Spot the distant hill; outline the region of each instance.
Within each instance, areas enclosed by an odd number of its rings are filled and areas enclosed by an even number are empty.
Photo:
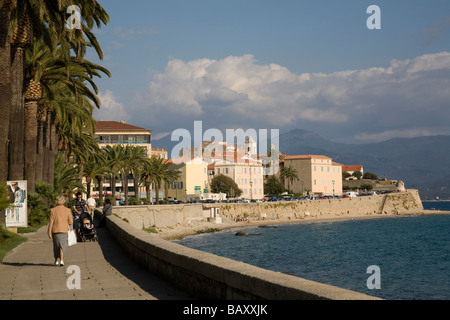
[[[363,144],[350,144],[334,142],[316,133],[299,129],[296,129],[280,135],[280,149],[283,154],[291,155],[304,154],[316,154],[329,156],[336,162],[346,165],[363,165],[365,172],[372,172],[381,177],[385,176],[389,179],[403,180],[408,188],[418,188],[423,199],[431,199],[438,196],[442,199],[450,199],[450,136],[435,136],[412,138],[401,138],[388,140],[383,142]],[[170,135],[161,139],[151,142],[156,147],[165,147],[169,152],[180,142],[172,142]]]

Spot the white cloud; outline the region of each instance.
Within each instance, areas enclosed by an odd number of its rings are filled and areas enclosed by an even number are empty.
[[[104,92],[100,92],[97,97],[100,99],[101,105],[100,109],[94,110],[94,118],[99,121],[116,121],[129,120],[130,116],[127,112],[124,106],[119,102],[117,98],[112,91],[108,90]]]
[[[253,55],[231,56],[221,60],[201,59],[186,62],[172,58],[163,72],[155,74],[145,94],[134,109],[142,116],[146,114],[151,128],[156,131],[179,128],[191,128],[194,120],[203,120],[209,128],[266,128],[281,129],[300,128],[317,131],[331,138],[350,137],[361,139],[387,138],[401,132],[424,134],[436,126],[448,126],[450,115],[448,109],[450,98],[450,52],[423,55],[406,61],[392,60],[390,67],[359,70],[348,70],[331,74],[313,73],[298,75],[277,64],[258,65]]]

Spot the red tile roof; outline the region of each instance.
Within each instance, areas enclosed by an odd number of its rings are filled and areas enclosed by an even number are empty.
[[[150,133],[153,131],[121,122],[113,121],[97,121],[96,126],[96,131],[145,131]]]
[[[344,171],[362,171],[362,165],[346,165],[348,166],[343,166],[342,169]]]
[[[310,159],[314,158],[323,159],[330,159],[331,161],[331,158],[323,155],[284,155],[284,160],[289,160],[306,159]]]

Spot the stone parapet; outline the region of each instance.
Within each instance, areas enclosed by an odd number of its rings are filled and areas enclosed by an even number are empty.
[[[160,276],[200,299],[217,300],[239,300],[243,299],[256,300],[307,300],[314,299],[337,300],[379,300],[374,297],[348,290],[311,281],[301,278],[267,270],[244,263],[186,247],[139,230],[128,223],[113,215],[107,218],[107,226],[118,243],[132,259],[141,264],[151,272]]]

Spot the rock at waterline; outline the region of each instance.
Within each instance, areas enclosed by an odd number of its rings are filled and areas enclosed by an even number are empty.
[[[244,231],[240,231],[235,234],[237,236],[242,236],[249,235]]]

